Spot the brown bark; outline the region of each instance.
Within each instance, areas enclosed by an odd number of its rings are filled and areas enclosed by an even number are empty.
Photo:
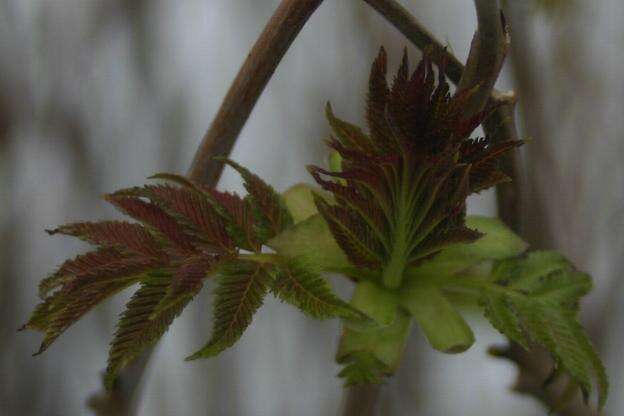
[[[199,146],[188,174],[191,179],[209,184],[216,184],[224,166],[211,160],[215,156],[229,155],[243,127],[250,115],[255,104],[284,55],[308,19],[323,0],[283,0],[267,24],[238,73],[213,121]]]

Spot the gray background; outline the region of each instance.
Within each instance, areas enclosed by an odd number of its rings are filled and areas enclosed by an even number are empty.
[[[85,399],[100,388],[100,377],[116,319],[130,292],[107,302],[71,328],[43,356],[31,358],[41,338],[36,332],[15,333],[36,303],[36,283],[65,258],[86,247],[66,237],[47,238],[42,230],[64,222],[117,216],[98,196],[107,191],[144,182],[146,177],[158,171],[185,172],[195,150],[242,61],[278,2],[274,0],[1,0],[0,5],[0,263],[0,415],[86,415]],[[516,34],[512,57],[498,86],[520,90],[522,135],[535,139],[524,148],[525,229],[535,247],[557,248],[595,276],[596,289],[584,303],[584,320],[605,360],[611,376],[612,394],[606,414],[617,415],[624,413],[623,385],[624,365],[620,357],[623,323],[621,272],[624,261],[624,146],[622,109],[624,104],[624,49],[623,10],[620,0],[566,1],[563,8],[546,13],[530,0],[516,0],[510,19]],[[342,393],[333,356],[337,345],[338,321],[315,322],[288,306],[269,299],[239,343],[216,359],[186,363],[183,358],[203,344],[210,334],[210,296],[211,284],[175,323],[159,345],[144,380],[140,415],[337,415]],[[322,162],[326,151],[321,141],[330,132],[323,118],[324,102],[330,100],[339,116],[361,124],[368,68],[381,43],[387,47],[393,70],[407,41],[360,0],[326,0],[304,28],[258,103],[232,155],[282,191],[295,182],[311,182],[303,165]],[[486,346],[504,341],[477,317],[472,318],[479,341],[465,354],[450,357],[430,350],[418,330],[414,332],[401,369],[383,390],[383,415],[541,415],[546,413],[535,401],[508,392],[516,371],[511,364],[487,357]],[[476,22],[471,0],[407,0],[402,2],[464,61]],[[494,214],[494,194],[487,192],[470,200],[471,212]],[[220,187],[242,191],[239,178],[227,171]],[[332,282],[343,296],[349,296],[349,286],[338,280]],[[420,54],[409,46],[413,61]]]

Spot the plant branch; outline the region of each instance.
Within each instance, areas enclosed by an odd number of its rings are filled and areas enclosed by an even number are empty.
[[[493,91],[494,85],[500,73],[509,45],[509,40],[502,15],[497,0],[474,0],[477,14],[478,29],[472,41],[469,55],[467,60],[466,67],[458,85],[458,91],[475,89],[466,108],[467,116],[473,116],[484,109]]]
[[[135,415],[138,407],[137,394],[139,391],[139,386],[149,362],[149,360],[154,351],[152,346],[144,352],[120,374],[112,391],[105,390],[90,397],[87,402],[88,407],[98,416],[130,416]]]
[[[216,156],[229,156],[236,141],[254,106],[284,55],[307,21],[323,0],[282,0],[260,35],[239,71],[210,127],[204,136],[193,159],[188,175],[192,179],[209,186],[215,186],[219,180],[223,167],[222,163],[215,163],[212,159]],[[129,416],[136,413],[136,393],[154,348],[149,348],[132,364],[121,373],[113,391],[100,393],[91,397],[88,404],[96,414],[102,416],[115,415]]]
[[[193,160],[188,176],[197,181],[212,184],[217,183],[224,165],[212,161],[213,156],[229,155],[239,134],[250,115],[255,104],[287,50],[309,18],[323,0],[282,0],[248,55],[232,84],[210,127],[201,142]]]
[[[378,400],[381,390],[381,384],[365,384],[350,387],[346,390],[346,394],[343,400],[343,408],[342,412],[343,416],[372,416],[376,415],[378,406]]]
[[[395,0],[363,0],[374,9],[397,29],[418,48],[423,51],[428,51],[430,59],[439,66],[444,66],[445,73],[453,83],[458,84],[464,71],[464,65],[451,53],[447,50],[446,46],[436,39],[423,24],[422,24],[405,8]]]

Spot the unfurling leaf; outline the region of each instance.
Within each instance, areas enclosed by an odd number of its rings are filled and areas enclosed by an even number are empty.
[[[386,52],[382,49],[371,70],[366,117],[370,133],[366,134],[359,128],[337,118],[328,105],[327,116],[336,137],[329,140],[329,145],[341,158],[340,171],[328,171],[315,167],[309,168],[315,180],[335,197],[335,205],[317,198],[318,209],[327,222],[334,238],[355,266],[379,271],[384,285],[390,288],[400,287],[406,269],[434,256],[444,248],[452,244],[477,240],[481,235],[465,225],[465,200],[470,193],[478,192],[506,179],[497,166],[497,158],[520,143],[509,141],[493,145],[488,138],[472,139],[468,137],[487,115],[466,118],[462,110],[471,92],[463,92],[452,97],[442,71],[436,86],[435,74],[429,61],[425,58],[411,75],[406,55],[391,88],[386,81]]]
[[[107,298],[130,286],[139,280],[140,276],[133,276],[122,279],[122,278],[106,283],[94,283],[82,287],[78,290],[61,290],[48,297],[39,305],[35,309],[29,321],[23,328],[42,331],[45,335],[37,354],[44,352],[64,331],[98,304]]]
[[[119,268],[120,263],[126,260],[130,257],[123,254],[118,250],[114,248],[108,247],[76,256],[74,259],[67,260],[60,266],[56,272],[41,281],[39,285],[39,295],[43,300],[53,290],[67,283],[77,275],[91,274],[107,270],[113,270]]]
[[[211,340],[200,350],[188,358],[190,360],[214,356],[235,343],[241,336],[252,320],[253,315],[262,304],[264,298],[271,286],[273,278],[270,266],[259,262],[236,260],[222,265],[219,269],[218,287],[215,292],[213,334]]]
[[[344,379],[346,387],[365,384],[380,384],[388,374],[387,366],[372,353],[365,350],[360,351],[355,351],[336,360],[345,366],[337,375]]]

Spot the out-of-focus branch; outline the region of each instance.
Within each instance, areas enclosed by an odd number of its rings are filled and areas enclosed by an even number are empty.
[[[404,7],[395,0],[363,0],[387,20],[409,40],[422,51],[428,51],[430,59],[438,65],[444,63],[445,73],[453,83],[458,84],[462,76],[464,69],[464,65],[438,40],[429,31],[426,27],[422,24]]]
[[[346,390],[346,394],[343,400],[343,405],[342,416],[373,416],[377,414],[378,410],[378,400],[381,390],[381,384],[365,384],[350,387]]]
[[[475,90],[466,106],[466,114],[470,116],[482,111],[490,98],[502,67],[509,45],[509,39],[497,0],[474,0],[477,14],[478,29],[472,41],[470,51],[464,72],[458,85],[458,90]]]
[[[530,36],[530,29],[527,24],[526,17],[515,2],[508,2],[505,11],[510,19],[510,28],[514,43],[511,49],[511,62],[515,80],[518,85],[525,121],[530,134],[537,140],[544,139],[545,129],[544,121],[541,112],[542,107],[537,84],[532,66],[526,64],[535,62],[529,51],[533,42]],[[494,354],[508,359],[516,363],[518,367],[518,375],[513,389],[519,393],[530,395],[538,400],[547,407],[552,409],[557,407],[560,403],[560,398],[566,391],[569,379],[566,375],[561,375],[548,386],[543,385],[548,376],[553,364],[552,358],[545,351],[538,349],[527,351],[520,346],[512,343],[507,347],[493,350]],[[571,401],[563,408],[558,409],[557,414],[564,416],[590,416],[596,414],[591,408],[583,403],[581,395],[577,393]],[[524,236],[532,237],[530,242],[542,247],[549,238],[546,234],[548,229],[547,224],[535,224],[531,227],[540,232]],[[542,222],[545,217],[538,215],[533,218]],[[532,207],[534,211],[540,208]],[[519,199],[519,194],[514,197]],[[519,218],[519,214],[514,218]]]
[[[458,90],[474,88],[475,92],[467,108],[467,116],[473,115],[481,111],[488,105],[496,105],[496,109],[484,124],[485,133],[495,141],[516,140],[517,136],[514,112],[516,99],[514,93],[501,93],[493,88],[501,70],[510,42],[504,20],[497,0],[475,0],[478,24],[478,29],[472,42],[466,67],[412,15],[395,0],[364,0],[420,49],[428,52],[430,58],[443,69],[450,80],[458,85]],[[497,200],[499,215],[503,221],[518,232],[520,221],[517,161],[514,154],[509,154],[501,160],[501,168],[513,181],[497,186]],[[381,385],[366,385],[347,389],[343,411],[343,416],[360,415],[374,415],[376,411],[375,405],[381,389]]]
[[[486,135],[494,142],[518,139],[515,117],[515,106],[516,102],[514,94],[503,94],[493,89],[510,46],[510,38],[503,15],[500,9],[498,0],[475,0],[478,24],[478,29],[472,41],[470,51],[465,70],[458,86],[458,90],[472,89],[476,90],[467,106],[467,115],[473,115],[481,111],[488,105],[498,104],[497,108],[483,124]],[[497,185],[497,208],[499,217],[512,229],[516,232],[520,233],[521,223],[520,184],[518,161],[516,152],[507,152],[500,161],[501,169],[510,177],[511,181]]]
[[[143,353],[140,357],[127,367],[119,376],[112,391],[104,391],[93,395],[88,399],[87,404],[94,412],[98,416],[130,416],[135,415],[139,404],[139,397],[138,392],[140,384],[154,349],[150,348]]]
[[[216,183],[222,172],[222,164],[212,162],[214,155],[229,155],[237,138],[249,116],[255,104],[284,55],[306,22],[323,0],[283,0],[267,24],[238,73],[208,131],[205,135],[195,156],[188,174],[192,179],[208,183]]]
[[[412,15],[395,0],[364,0],[420,49],[428,51],[431,59],[437,64],[443,67],[448,78],[457,85],[472,86],[483,83],[482,93],[478,96],[473,105],[473,110],[483,106],[483,97],[489,96],[489,105],[493,106],[497,105],[497,110],[483,123],[486,134],[496,140],[517,140],[518,136],[515,123],[515,105],[516,99],[514,93],[502,93],[492,88],[495,82],[510,44],[510,40],[496,1],[490,0],[476,0],[479,28],[472,43],[465,76],[463,64]],[[498,213],[502,220],[515,231],[519,231],[521,222],[518,165],[517,159],[513,153],[508,153],[501,161],[501,168],[513,181],[497,186],[497,195]],[[484,72],[475,71],[478,64]],[[492,53],[485,48],[494,48]],[[481,42],[486,46],[481,49]]]

